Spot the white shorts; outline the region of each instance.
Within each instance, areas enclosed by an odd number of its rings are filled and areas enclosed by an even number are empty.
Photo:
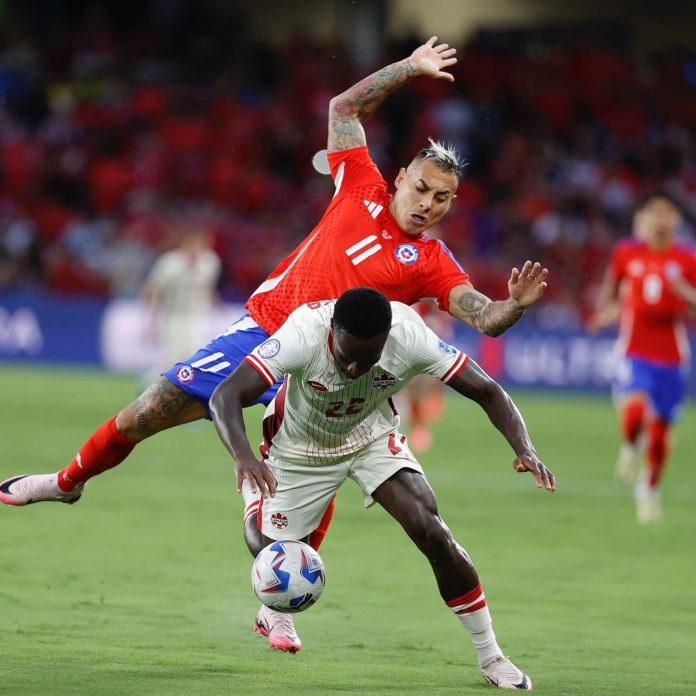
[[[353,479],[361,488],[365,496],[365,508],[375,503],[371,495],[380,485],[398,471],[405,468],[423,473],[422,468],[410,450],[405,436],[397,431],[379,439],[363,450],[334,464],[306,465],[281,461],[270,454],[266,461],[278,482],[275,496],[261,501],[261,532],[270,539],[303,539],[317,528],[334,494],[347,478]]]

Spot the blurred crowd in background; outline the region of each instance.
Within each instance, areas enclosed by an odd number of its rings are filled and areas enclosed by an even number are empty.
[[[0,34],[0,290],[31,289],[105,297],[136,295],[153,260],[176,243],[177,222],[188,221],[209,231],[222,262],[220,294],[228,300],[243,300],[318,221],[332,195],[332,181],[312,169],[311,156],[325,145],[328,100],[367,73],[353,65],[346,47],[294,37],[270,46],[249,37],[242,12],[192,12],[189,19],[168,24],[165,12],[133,27],[113,20],[96,5],[66,22],[47,8],[40,20],[15,8],[3,17]],[[681,201],[686,214],[681,235],[689,240],[696,211],[696,65],[669,53],[639,63],[632,57],[630,40],[619,32],[556,27],[552,30],[486,31],[460,46],[454,83],[417,79],[390,97],[366,125],[371,154],[389,181],[432,136],[456,145],[469,163],[454,206],[438,232],[469,273],[478,289],[495,298],[506,297],[509,269],[529,258],[541,260],[551,272],[547,300],[536,309],[538,320],[547,326],[580,326],[592,307],[611,244],[631,232],[632,210],[642,195],[661,186]],[[404,57],[427,36],[387,43],[376,67]]]

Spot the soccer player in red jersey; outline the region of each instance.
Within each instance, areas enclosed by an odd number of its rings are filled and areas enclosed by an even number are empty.
[[[305,240],[264,281],[247,302],[248,314],[185,362],[177,363],[133,402],[97,429],[79,450],[68,466],[56,473],[15,476],[0,483],[0,501],[13,506],[43,501],[76,502],[87,480],[121,463],[139,442],[163,430],[210,416],[208,404],[214,390],[256,346],[279,328],[294,309],[307,302],[340,296],[345,290],[358,286],[374,287],[390,298],[410,305],[425,297],[435,298],[442,309],[486,335],[497,336],[518,321],[525,309],[541,297],[546,286],[547,270],[527,260],[519,270],[513,267],[508,284],[509,298],[495,302],[473,288],[470,279],[441,241],[428,238],[427,230],[438,223],[453,203],[462,168],[456,152],[433,141],[396,175],[394,195],[387,193],[387,184],[369,156],[362,121],[372,114],[387,96],[417,76],[454,81],[447,68],[456,63],[456,50],[432,37],[408,57],[378,70],[331,100],[329,107],[328,156],[336,192],[322,219]],[[259,500],[255,490],[245,494],[245,533],[252,552],[260,550],[261,537],[255,521]],[[319,545],[333,506],[329,506],[326,519],[312,541]],[[267,405],[277,390],[277,384],[258,400]]]
[[[674,234],[681,217],[679,206],[664,192],[649,195],[636,216],[637,229],[632,239],[619,242],[614,249],[600,293],[597,311],[590,321],[591,329],[599,329],[612,322],[619,310],[619,334],[617,340],[617,368],[614,380],[614,391],[620,415],[622,444],[617,463],[617,476],[624,483],[630,482],[637,476],[635,471],[643,439],[646,446],[646,473],[635,481],[636,517],[641,524],[658,521],[662,515],[658,487],[668,457],[670,428],[679,417],[685,394],[685,380],[690,356],[684,321],[688,309],[696,307],[696,254],[693,249],[675,241]]]

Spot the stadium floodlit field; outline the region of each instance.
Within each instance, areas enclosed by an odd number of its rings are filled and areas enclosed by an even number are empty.
[[[3,549],[0,565],[0,692],[11,694],[329,694],[458,695],[494,693],[481,679],[467,634],[440,600],[427,563],[382,509],[363,510],[358,488],[349,481],[339,495],[333,526],[321,551],[327,570],[327,587],[318,605],[295,620],[305,648],[297,656],[275,653],[250,629],[257,605],[249,583],[250,558],[239,534],[241,501],[234,492],[233,466],[210,424],[198,423],[168,432],[140,445],[124,464],[90,483],[82,500],[75,506],[48,504],[0,509]],[[544,460],[558,475],[559,491],[553,495],[536,490],[530,478],[512,473],[510,451],[476,406],[452,395],[445,420],[436,427],[436,448],[421,459],[440,500],[441,514],[478,565],[502,648],[533,678],[537,694],[570,696],[675,695],[696,693],[696,555],[693,550],[696,494],[694,407],[679,426],[664,490],[666,517],[662,524],[642,529],[635,524],[630,494],[613,483],[612,471],[617,442],[614,415],[608,399],[521,394],[516,397]],[[24,369],[0,368],[2,427],[0,475],[54,470],[68,461],[92,429],[135,395],[135,381],[96,372]],[[261,410],[249,411],[249,431],[257,434]]]

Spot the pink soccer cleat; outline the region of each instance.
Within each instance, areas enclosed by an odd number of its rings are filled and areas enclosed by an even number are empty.
[[[270,646],[273,649],[294,654],[300,650],[302,646],[300,639],[295,630],[293,618],[290,614],[275,611],[263,605],[257,613],[253,630],[263,636],[268,637]]]

